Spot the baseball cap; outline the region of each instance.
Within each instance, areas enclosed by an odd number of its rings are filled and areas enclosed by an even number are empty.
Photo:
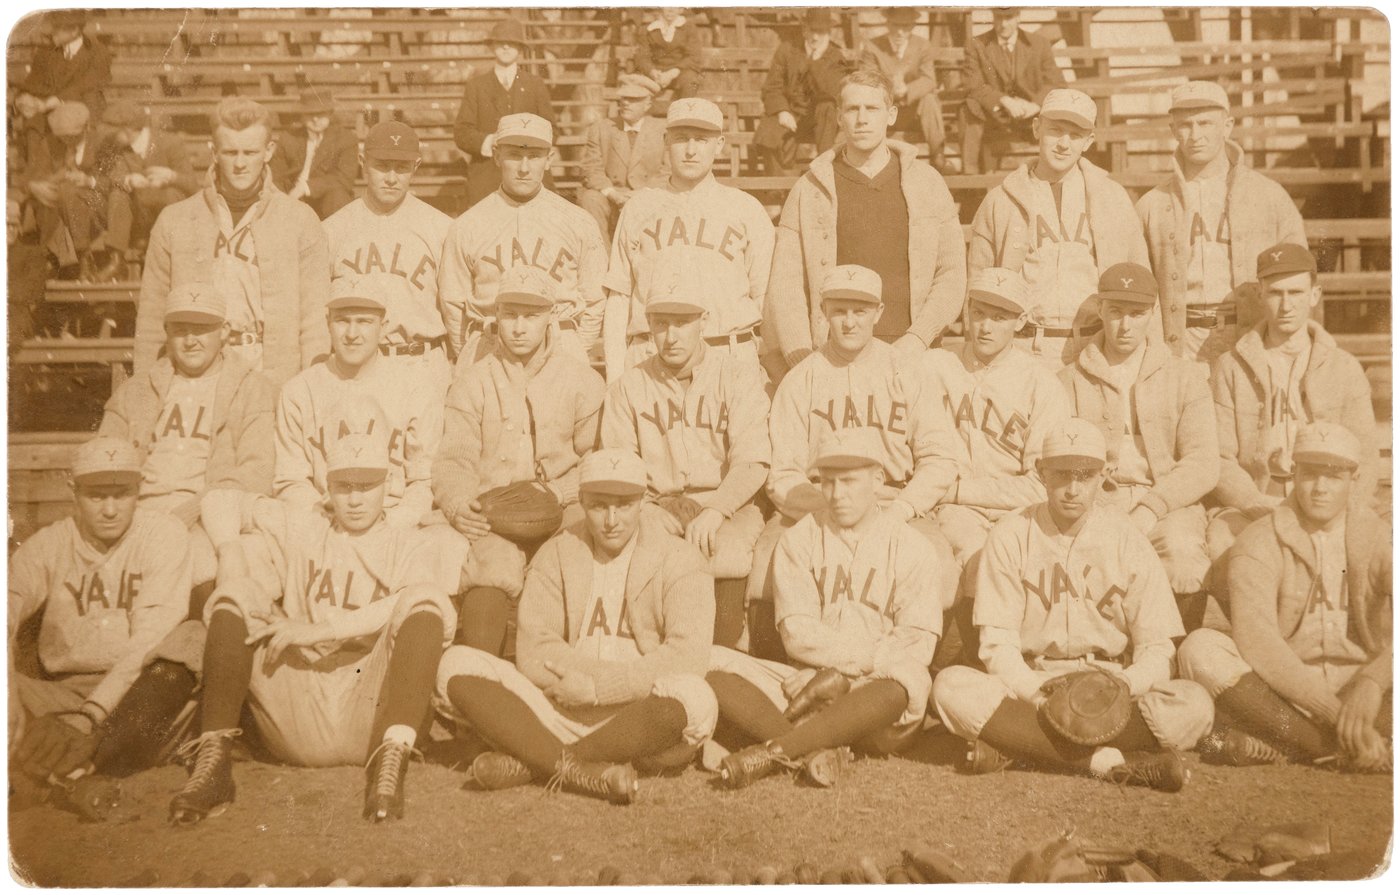
[[[1230,108],[1228,97],[1223,87],[1216,83],[1205,81],[1190,81],[1175,88],[1171,95],[1170,112],[1214,108],[1219,108],[1228,112]]]
[[[106,125],[116,128],[130,128],[134,129],[144,127],[148,119],[147,113],[133,102],[125,100],[117,100],[107,106],[102,115],[102,122]]]
[[[1100,277],[1097,292],[1094,297],[1099,300],[1120,301],[1149,305],[1156,303],[1158,299],[1158,285],[1151,271],[1141,265],[1130,262],[1120,262],[1109,267]]]
[[[132,444],[123,440],[106,436],[97,436],[80,445],[75,453],[70,475],[74,483],[88,485],[129,484],[141,481],[142,457]]]
[[[517,113],[504,116],[499,120],[495,134],[495,145],[511,145],[547,149],[553,146],[553,128],[548,120],[532,113]]]
[[[688,314],[702,313],[710,307],[706,297],[706,285],[701,272],[705,268],[697,263],[699,253],[708,251],[692,246],[677,245],[664,250],[655,256],[645,298],[645,312]]]
[[[656,96],[662,89],[656,81],[644,75],[633,73],[620,75],[617,93],[618,97],[649,98]]]
[[[674,100],[668,109],[666,123],[667,128],[689,127],[718,132],[723,130],[723,116],[718,106],[711,101],[699,98],[691,97]]]
[[[354,433],[345,435],[332,444],[327,454],[327,481],[366,484],[374,484],[386,479],[389,463],[387,445],[381,440],[370,435]]]
[[[968,280],[968,299],[976,301],[1020,314],[1030,309],[1029,286],[1019,272],[1003,268],[985,268],[976,272]]]
[[[47,118],[51,132],[57,137],[74,136],[82,133],[88,124],[90,113],[88,108],[84,103],[73,101],[62,102],[49,113]]]
[[[580,463],[579,490],[621,496],[641,496],[647,489],[647,472],[642,459],[635,453],[619,449],[601,449],[585,456]]]
[[[1067,121],[1089,131],[1094,128],[1097,116],[1097,107],[1093,99],[1081,91],[1070,88],[1054,88],[1046,94],[1039,113],[1041,118]]]
[[[383,299],[377,296],[377,291],[372,275],[362,275],[353,274],[335,278],[331,284],[330,300],[327,305],[328,311],[355,309],[373,310],[383,314],[387,309]]]
[[[854,427],[824,431],[819,438],[816,451],[811,465],[813,469],[848,469],[883,464],[885,453],[880,437],[873,427]]]
[[[1317,273],[1316,261],[1312,253],[1304,246],[1291,243],[1279,243],[1261,252],[1257,258],[1257,277],[1261,280],[1266,278],[1306,272]]]
[[[1059,469],[1094,468],[1103,466],[1106,461],[1106,444],[1104,436],[1097,426],[1085,419],[1071,418],[1047,432],[1042,448],[1041,462],[1046,468]]]
[[[164,322],[221,323],[226,320],[226,302],[218,287],[212,284],[200,283],[189,283],[174,287],[168,294],[164,316]]]
[[[1360,466],[1362,451],[1360,442],[1356,435],[1344,426],[1330,421],[1315,421],[1302,429],[1296,437],[1293,450],[1293,460],[1295,464],[1304,463],[1315,465],[1355,469]]]
[[[554,305],[555,295],[550,279],[543,270],[527,265],[518,265],[506,270],[500,279],[495,298],[496,303],[509,303],[535,307],[550,308]]]
[[[416,161],[421,159],[421,151],[418,137],[414,129],[405,122],[397,120],[381,121],[370,129],[366,136],[363,150],[366,157],[379,159]]]
[[[487,43],[507,43],[514,44],[524,47],[527,43],[524,23],[518,19],[512,18],[506,18],[493,25]]]
[[[860,265],[849,264],[835,266],[822,281],[820,292],[822,299],[846,299],[877,304],[882,301],[882,280],[878,273]]]

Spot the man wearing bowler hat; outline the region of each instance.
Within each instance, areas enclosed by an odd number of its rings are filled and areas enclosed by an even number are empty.
[[[663,119],[649,115],[652,102],[662,88],[650,78],[639,74],[625,74],[619,77],[618,96],[618,118],[601,119],[589,126],[582,158],[583,186],[578,193],[578,204],[597,219],[605,240],[610,240],[621,210],[636,191],[646,187],[663,185],[669,177],[669,167],[664,145],[665,125]]]
[[[891,82],[898,114],[891,130],[903,134],[916,133],[928,146],[928,162],[941,172],[944,168],[943,154],[945,134],[932,45],[927,38],[912,33],[919,20],[919,10],[909,7],[894,7],[885,11],[886,33],[866,43],[862,51],[861,64],[880,70]]]
[[[524,70],[521,60],[527,45],[524,22],[514,18],[505,18],[494,26],[487,41],[495,58],[494,67],[471,78],[466,84],[454,124],[453,136],[457,147],[467,156],[468,168],[464,209],[468,209],[490,194],[501,184],[501,174],[493,162],[496,127],[502,116],[523,113],[537,115],[553,125],[554,116],[547,85],[543,79]]]
[[[279,135],[271,164],[276,185],[292,198],[307,202],[323,220],[351,201],[354,195],[354,182],[358,169],[357,139],[352,131],[334,122],[335,111],[332,99],[327,93],[314,89],[301,93],[299,109],[301,128]]]
[[[819,154],[834,145],[838,134],[837,105],[841,80],[854,67],[844,48],[835,41],[835,33],[839,25],[838,17],[830,9],[812,8],[805,11],[800,42],[782,41],[775,53],[762,88],[764,115],[756,131],[754,140],[767,173],[773,175],[797,173],[796,156],[798,142],[813,141]]]

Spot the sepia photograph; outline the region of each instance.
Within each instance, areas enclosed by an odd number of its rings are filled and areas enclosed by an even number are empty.
[[[1390,21],[1380,8],[1296,6],[834,6],[14,8],[7,17],[7,839],[11,885],[46,888],[1234,883],[1345,882],[1375,890],[1391,872],[1394,824]]]

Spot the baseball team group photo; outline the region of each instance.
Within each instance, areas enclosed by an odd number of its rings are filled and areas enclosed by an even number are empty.
[[[635,7],[60,9],[11,16],[7,54],[8,842],[13,880],[43,887],[676,885],[1366,880],[1388,871],[1394,831],[1390,24],[1376,9],[1300,7]]]

